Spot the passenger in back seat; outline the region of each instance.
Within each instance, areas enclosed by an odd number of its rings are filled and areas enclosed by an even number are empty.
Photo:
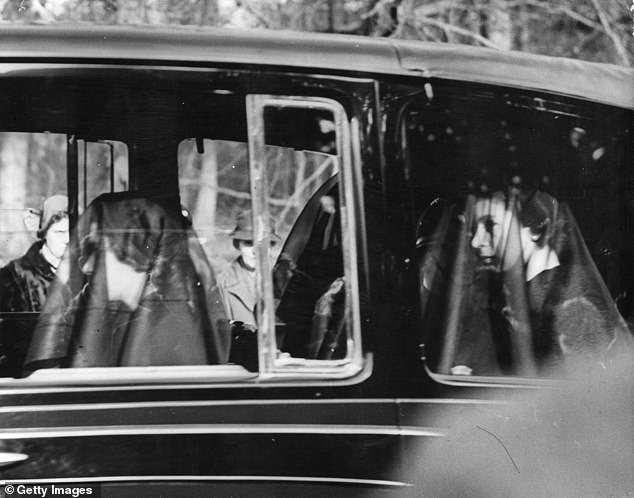
[[[256,285],[256,258],[252,218],[252,212],[248,210],[239,213],[236,220],[236,225],[231,234],[234,246],[239,254],[228,269],[219,275],[218,279],[226,310],[230,321],[237,322],[256,327],[255,307],[257,302]],[[272,244],[280,242],[280,238],[275,231],[274,222],[270,219],[270,238]]]
[[[54,195],[45,200],[40,211],[32,214],[37,218],[36,223],[38,239],[22,257],[12,261],[0,270],[0,312],[40,312],[45,302],[48,288],[55,276],[67,246],[69,239],[68,200],[65,195]]]

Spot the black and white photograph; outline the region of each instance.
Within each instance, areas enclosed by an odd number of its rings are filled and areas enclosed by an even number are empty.
[[[193,497],[634,498],[634,2],[630,0],[0,0],[0,497]]]

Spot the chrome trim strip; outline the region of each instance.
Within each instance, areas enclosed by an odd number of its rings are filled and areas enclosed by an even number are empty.
[[[476,388],[497,388],[528,389],[553,388],[565,385],[566,379],[525,377],[501,376],[497,377],[493,376],[463,376],[434,373],[425,362],[424,368],[429,377],[440,384],[463,387]]]
[[[176,401],[121,402],[105,403],[53,404],[4,406],[0,407],[0,413],[13,413],[59,411],[78,411],[150,408],[183,408],[206,407],[243,406],[312,405],[349,405],[368,404],[372,405],[387,404],[415,404],[446,405],[501,405],[508,404],[508,401],[470,399],[414,398],[341,398],[339,399],[308,399],[236,400]]]
[[[246,68],[243,63],[237,62],[242,68],[238,69],[234,67],[226,68],[222,62],[211,62],[203,67],[194,65],[187,65],[137,64],[130,64],[62,63],[4,62],[0,61],[0,76],[16,76],[10,73],[17,72],[55,70],[87,70],[110,69],[143,71],[188,72],[210,73],[219,72],[237,72],[252,73],[252,70]],[[324,79],[347,82],[373,84],[376,79],[364,77],[355,77],[336,75],[325,73],[306,73],[283,70],[284,75],[297,75],[306,76],[317,79]],[[279,71],[269,70],[263,72],[278,75]]]
[[[9,452],[0,452],[0,467],[11,465],[15,463],[23,461],[28,459],[29,457],[28,455],[23,453]]]
[[[120,476],[84,477],[12,480],[0,480],[0,485],[11,484],[44,484],[73,483],[94,483],[98,484],[117,483],[140,481],[144,482],[153,481],[163,482],[168,481],[194,481],[199,482],[210,481],[214,482],[221,481],[231,481],[252,482],[256,481],[281,482],[356,484],[399,487],[411,487],[411,484],[399,481],[354,478],[332,477],[292,476],[270,476],[248,475],[168,475],[149,476],[143,475],[134,475],[130,476]]]
[[[334,375],[323,375],[319,376],[307,369],[304,373],[286,374],[274,374],[260,375],[252,379],[247,379],[243,382],[210,382],[198,381],[194,383],[174,383],[174,379],[166,375],[162,384],[157,381],[153,384],[136,384],[130,385],[112,384],[79,386],[71,384],[45,385],[32,382],[28,379],[0,378],[0,396],[43,393],[98,392],[165,390],[203,389],[255,388],[288,387],[330,387],[356,385],[364,381],[370,377],[373,371],[373,353],[366,353],[364,359],[361,370],[354,375],[338,378]],[[116,368],[128,368],[126,367],[112,367]]]
[[[442,437],[445,433],[439,429],[420,427],[408,427],[363,425],[353,426],[321,425],[250,424],[192,424],[188,425],[167,424],[163,425],[98,426],[88,426],[82,427],[76,426],[63,428],[57,427],[49,427],[22,429],[0,429],[0,440],[76,437],[130,436],[154,435],[163,434],[167,435],[184,434],[317,434],[340,435],[370,435],[436,437]]]
[[[105,384],[114,385],[140,385],[161,383],[168,379],[177,382],[197,383],[213,381],[219,384],[227,382],[243,382],[257,380],[258,373],[247,371],[243,366],[233,364],[224,364],[220,365],[176,365],[154,366],[60,368],[54,368],[35,370],[28,378],[16,380],[16,383],[30,384],[44,386],[65,384],[70,385],[101,386]]]

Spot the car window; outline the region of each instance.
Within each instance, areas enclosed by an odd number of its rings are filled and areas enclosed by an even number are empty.
[[[127,147],[123,142],[102,140],[88,141],[63,133],[45,132],[35,133],[1,131],[0,136],[0,229],[2,233],[0,244],[0,376],[16,376],[21,374],[24,361],[39,314],[46,305],[51,285],[59,271],[64,272],[63,260],[69,240],[70,229],[68,179],[70,172],[77,172],[78,181],[77,188],[80,212],[100,193],[128,190],[128,168]]]
[[[33,382],[51,382],[72,369],[68,379],[125,379],[125,373],[109,374],[84,370],[126,366],[150,383],[155,380],[145,367],[197,368],[188,370],[213,381],[201,368],[224,366],[217,379],[248,379],[261,372],[271,373],[289,363],[300,370],[311,360],[328,366],[326,376],[347,377],[360,368],[361,347],[356,278],[356,241],[346,230],[354,230],[357,207],[342,192],[351,185],[351,143],[348,117],[339,102],[320,98],[286,98],[272,106],[247,104],[252,96],[231,90],[245,75],[211,72],[219,89],[209,92],[209,81],[196,77],[174,83],[151,72],[96,71],[82,73],[62,71],[51,79],[22,78],[23,85],[7,85],[6,103],[17,98],[28,115],[4,114],[1,170],[3,191],[0,206],[3,233],[12,234],[0,243],[3,276],[0,280],[0,368],[3,376],[28,376]],[[311,275],[304,263],[310,253],[327,247],[333,269],[305,302],[304,326],[294,334],[283,333],[297,280]],[[338,353],[333,356],[306,353],[310,321],[324,319],[323,335],[335,334]],[[6,266],[22,256],[37,242],[32,255],[43,260],[44,273],[26,282],[23,269]],[[307,243],[316,227],[325,224],[326,243]],[[44,232],[58,241],[59,251],[43,241]],[[56,92],[57,99],[43,99],[43,87]],[[39,132],[18,133],[30,121]],[[30,228],[24,228],[24,212],[31,213]],[[189,333],[169,334],[167,330],[184,328]],[[39,96],[36,103],[25,98],[24,94]],[[304,374],[324,377],[319,369]],[[88,85],[94,92],[78,91]]]
[[[232,332],[232,349],[229,360],[260,371],[290,370],[310,375],[310,361],[321,360],[322,365],[331,362],[336,374],[350,365],[353,351],[358,354],[359,343],[353,345],[351,317],[346,300],[346,273],[357,272],[350,264],[344,271],[344,246],[351,241],[342,238],[342,210],[347,209],[341,201],[340,187],[342,158],[337,152],[334,112],[309,110],[308,105],[299,103],[289,112],[288,105],[251,108],[263,124],[257,151],[250,151],[247,143],[202,137],[187,138],[180,143],[178,153],[180,194],[183,210],[190,217],[194,231],[215,274]],[[253,196],[253,191],[262,192],[263,208]],[[265,293],[270,293],[272,306],[266,306]],[[262,242],[262,229],[267,231],[268,242]],[[258,307],[266,310],[258,314]]]
[[[627,269],[632,262],[631,203],[631,173],[627,167],[627,119],[624,111],[513,94],[463,90],[446,96],[440,88],[432,104],[425,98],[411,103],[402,122],[409,154],[407,167],[413,180],[416,218],[416,246],[421,313],[421,333],[425,338],[427,366],[435,373],[455,379],[484,376],[557,377],[568,369],[608,364],[621,349],[631,346],[632,280]]]

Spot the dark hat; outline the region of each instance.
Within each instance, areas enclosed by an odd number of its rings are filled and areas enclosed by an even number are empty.
[[[556,199],[545,192],[537,190],[531,193],[522,203],[522,208],[520,214],[520,221],[524,227],[529,227],[533,233],[543,233],[549,225],[554,222],[557,212],[558,204]]]
[[[68,216],[68,198],[64,195],[53,195],[45,200],[40,211],[40,221],[37,233],[38,238],[43,238],[51,225],[63,218]]]
[[[253,225],[253,215],[251,210],[245,210],[238,213],[236,220],[236,226],[230,235],[235,240],[245,240],[250,241],[254,240]],[[275,224],[274,220],[271,216],[269,219],[270,235],[270,239],[273,243],[282,241],[275,231]]]

